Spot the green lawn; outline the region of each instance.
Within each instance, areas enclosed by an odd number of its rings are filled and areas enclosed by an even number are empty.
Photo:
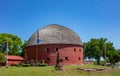
[[[80,66],[65,66],[65,70],[63,71],[56,71],[53,66],[41,67],[12,67],[6,68],[4,67],[0,68],[0,76],[115,76],[120,76],[120,69],[115,68],[114,71],[114,75],[113,74],[113,69],[110,67],[97,66],[93,65],[82,65]],[[78,68],[105,68],[105,70],[101,72],[100,71],[98,72],[86,72],[79,70],[75,69]]]

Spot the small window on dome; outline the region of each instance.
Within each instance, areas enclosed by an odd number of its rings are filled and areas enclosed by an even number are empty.
[[[79,49],[79,52],[81,52],[81,49]]]
[[[55,48],[55,51],[58,51],[58,48]]]
[[[74,48],[74,52],[76,52],[76,48]]]
[[[49,50],[49,48],[45,48],[45,51],[48,52]]]
[[[65,60],[69,60],[68,57],[65,57]]]
[[[78,56],[78,60],[81,60],[80,56],[79,58]]]
[[[49,57],[47,57],[48,62],[49,61]]]

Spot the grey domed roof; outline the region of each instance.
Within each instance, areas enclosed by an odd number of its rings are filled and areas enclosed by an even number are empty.
[[[56,24],[52,24],[50,25],[49,25],[41,29],[40,29],[33,34],[28,41],[27,47],[28,46],[37,45],[37,34],[39,31],[39,37],[41,41],[39,44],[73,44],[82,45],[82,42],[80,38],[76,33],[69,29],[63,26],[61,26]]]

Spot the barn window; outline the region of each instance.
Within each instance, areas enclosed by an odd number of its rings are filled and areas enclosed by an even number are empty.
[[[78,60],[81,60],[80,56],[79,58],[78,56]]]
[[[69,60],[68,57],[65,57],[65,60]]]
[[[74,48],[74,52],[76,52],[76,48]]]
[[[55,51],[58,51],[58,48],[55,48]]]
[[[49,57],[47,57],[48,62],[49,61]]]
[[[81,52],[81,49],[79,49],[79,52]]]
[[[46,50],[48,53],[49,49],[50,48],[45,48],[45,52]]]

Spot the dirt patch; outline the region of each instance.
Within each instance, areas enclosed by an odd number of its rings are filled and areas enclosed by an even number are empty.
[[[88,72],[98,71],[102,71],[106,69],[104,68],[77,68],[77,70],[80,70]]]

